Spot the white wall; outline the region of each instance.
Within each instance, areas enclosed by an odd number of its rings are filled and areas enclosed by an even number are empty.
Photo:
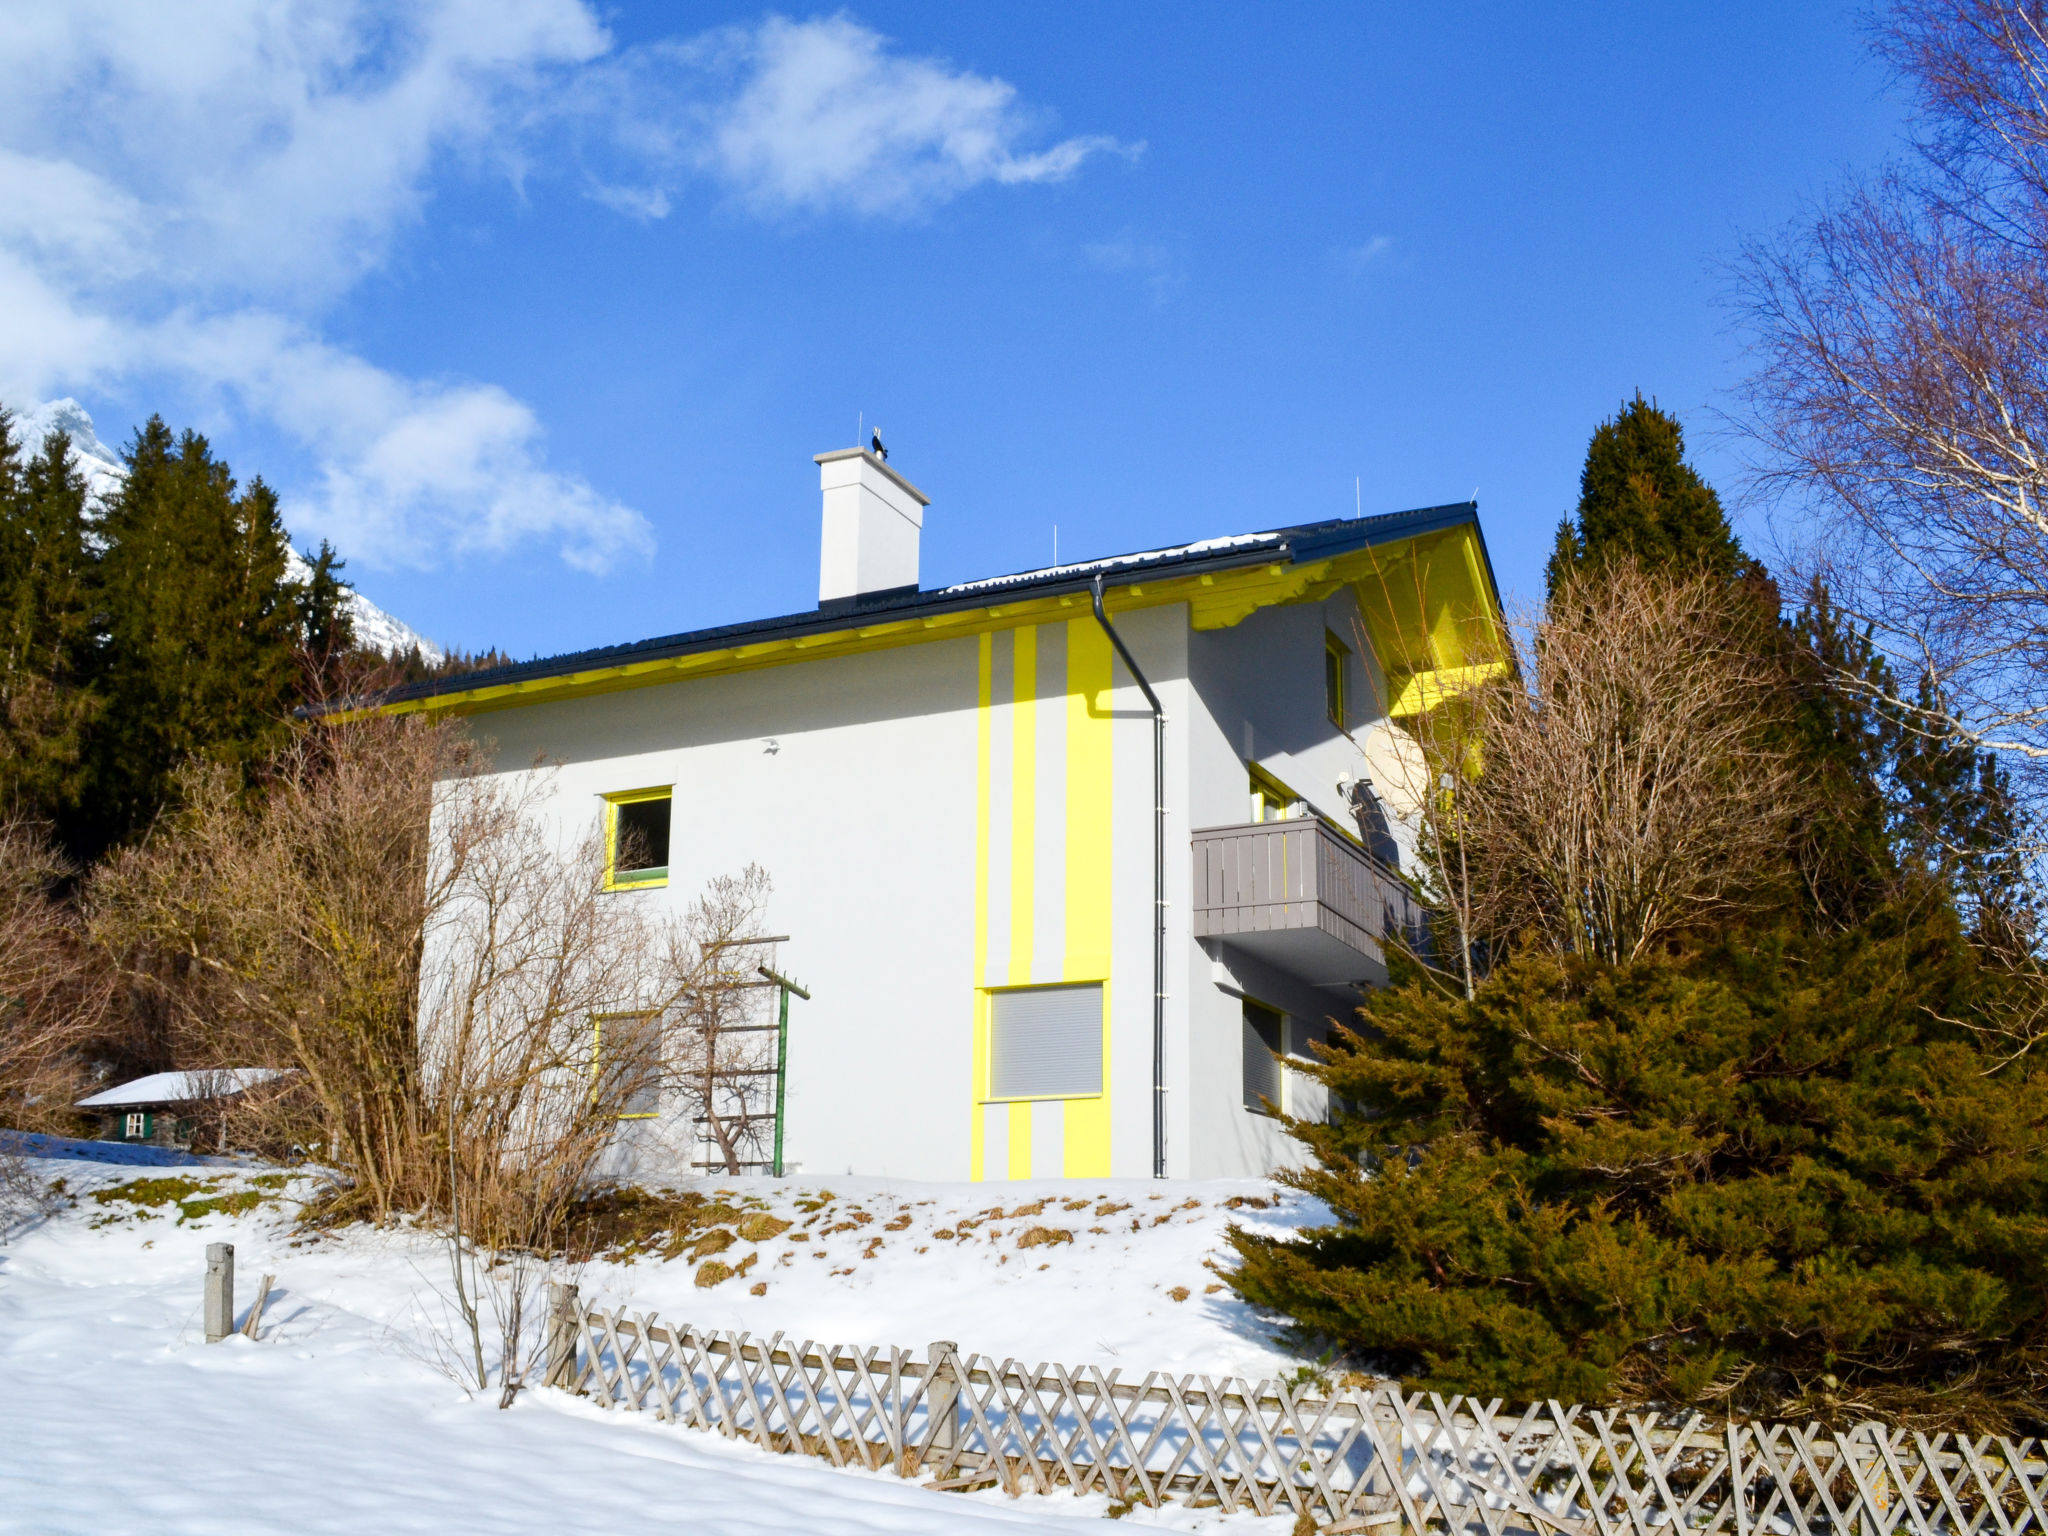
[[[495,738],[500,765],[555,758],[554,806],[566,836],[598,824],[605,792],[674,783],[669,886],[607,898],[682,908],[710,878],[758,862],[775,879],[767,931],[791,935],[780,958],[815,998],[792,1001],[786,1158],[809,1171],[964,1177],[967,1162],[976,768],[977,642],[970,637],[484,714],[471,723],[480,736]]]
[[[977,1107],[972,1066],[975,943],[980,639],[964,637],[486,713],[471,722],[505,766],[550,759],[551,809],[565,844],[600,824],[605,793],[674,785],[669,886],[608,897],[680,910],[713,877],[758,862],[775,881],[766,928],[790,935],[780,960],[815,996],[792,1002],[786,1159],[808,1172],[966,1178]],[[1227,631],[1191,631],[1185,605],[1138,610],[1115,621],[1166,706],[1167,1132],[1169,1173],[1201,1177],[1262,1172],[1300,1154],[1271,1120],[1242,1109],[1242,996],[1279,1008],[1314,1033],[1349,1000],[1192,938],[1191,830],[1248,820],[1247,741],[1257,761],[1335,820],[1348,814],[1335,782],[1364,759],[1325,716],[1323,662],[1326,629],[1353,643],[1355,612],[1346,594],[1322,604],[1263,610]],[[1150,711],[1120,662],[1113,687],[1110,1054],[1112,1174],[1141,1177],[1152,1172],[1152,744]],[[1349,693],[1354,702],[1380,698],[1360,675]]]

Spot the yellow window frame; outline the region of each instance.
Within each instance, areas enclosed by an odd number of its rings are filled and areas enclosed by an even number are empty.
[[[591,1080],[590,1095],[593,1108],[599,1105],[602,1078],[604,1025],[620,1020],[658,1020],[655,1010],[627,1010],[592,1015]],[[659,1119],[659,1110],[647,1111],[621,1111],[614,1117],[619,1120]]]
[[[1285,820],[1288,806],[1305,799],[1255,763],[1247,764],[1249,779],[1249,791],[1254,803],[1255,813],[1252,819],[1256,823]]]
[[[617,865],[619,807],[624,805],[674,799],[674,785],[666,785],[604,794],[604,890],[611,891],[656,889],[669,885],[668,866],[663,866],[660,874],[639,878],[632,877],[638,872],[627,872],[627,877],[621,878]],[[671,803],[670,850],[672,860],[674,831],[673,808]]]
[[[1100,1101],[1107,1096],[1109,1079],[1110,1021],[1110,982],[1107,976],[1085,976],[1055,982],[1018,984],[977,989],[983,1004],[978,1011],[983,1035],[981,1079],[977,1101],[981,1105],[1026,1104],[1042,1102],[1087,1103]],[[994,1091],[994,1020],[995,1000],[998,995],[1047,990],[1052,988],[1089,986],[1100,988],[1102,1009],[1100,1035],[1102,1087],[1092,1094],[1030,1094],[997,1096]]]

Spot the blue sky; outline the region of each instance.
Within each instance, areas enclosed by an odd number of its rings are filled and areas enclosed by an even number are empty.
[[[236,469],[279,486],[299,540],[333,539],[365,594],[442,642],[533,655],[800,609],[815,603],[819,496],[810,454],[852,442],[858,412],[883,429],[899,467],[933,497],[923,544],[926,585],[1007,571],[1068,559],[1339,515],[1478,498],[1502,585],[1530,597],[1593,425],[1639,387],[1687,420],[1697,461],[1732,493],[1733,455],[1711,418],[1744,370],[1715,263],[1897,144],[1903,117],[1847,9],[1770,4],[1574,7],[871,4],[839,11],[506,0],[303,6],[222,0],[199,22],[161,7],[75,0],[11,13],[0,54],[0,402],[78,397],[112,443],[152,410],[208,433]]]

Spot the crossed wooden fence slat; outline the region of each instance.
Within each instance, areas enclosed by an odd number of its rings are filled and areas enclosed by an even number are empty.
[[[552,1325],[548,1382],[617,1406],[786,1452],[931,1479],[942,1488],[999,1485],[1009,1492],[1102,1491],[1119,1500],[1212,1502],[1228,1510],[1306,1513],[1325,1531],[1458,1536],[2048,1536],[2048,1449],[2033,1440],[1912,1432],[1871,1422],[1841,1432],[1790,1424],[1708,1423],[1700,1414],[1657,1415],[1542,1402],[1510,1415],[1500,1403],[1381,1388],[1335,1390],[1155,1372],[1127,1382],[1120,1371],[1000,1360],[936,1344],[921,1357],[901,1348],[857,1348],[694,1328],[574,1303]]]

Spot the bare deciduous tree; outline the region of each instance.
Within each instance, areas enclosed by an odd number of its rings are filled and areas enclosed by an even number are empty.
[[[296,1146],[348,1172],[344,1211],[381,1218],[428,1202],[435,1187],[419,1180],[420,1150],[431,1131],[422,1120],[414,1039],[424,915],[437,898],[428,889],[429,816],[436,779],[469,772],[475,755],[456,731],[427,721],[370,719],[302,735],[286,750],[261,797],[246,796],[234,776],[200,763],[183,771],[181,811],[96,870],[85,900],[93,933],[164,1021],[170,1053],[181,1065],[289,1067],[294,1091],[239,1101],[229,1120],[249,1143],[281,1154]]]
[[[113,974],[89,948],[75,910],[55,895],[56,884],[71,872],[41,826],[15,820],[0,825],[0,1125],[23,1130],[70,1132],[77,1119],[72,1106],[86,1086],[83,1051],[108,1024]]]
[[[1778,714],[1778,673],[1742,636],[1755,628],[1751,600],[1708,575],[1671,578],[1619,564],[1563,583],[1532,629],[1521,677],[1504,679],[1472,694],[1473,731],[1484,759],[1455,791],[1464,804],[1461,844],[1469,859],[1475,928],[1496,935],[1532,929],[1557,949],[1622,964],[1726,912],[1784,864],[1787,827],[1804,793],[1788,762],[1769,742],[1768,728]]]
[[[2043,5],[2002,0],[1931,0],[1890,10],[1877,37],[1879,48],[1920,100],[1917,154],[1775,238],[1752,243],[1738,263],[1738,303],[1755,331],[1761,364],[1750,384],[1748,429],[1763,450],[1760,472],[1818,516],[1815,565],[1845,609],[1872,624],[1908,679],[1927,676],[1943,713],[1923,722],[1937,736],[1959,727],[1974,741],[2012,753],[2039,791],[2048,775],[2048,22]],[[1913,700],[1891,701],[1910,717]]]
[[[765,1164],[764,1136],[772,1125],[768,1082],[774,1067],[766,1000],[770,995],[757,970],[765,952],[760,915],[771,885],[765,871],[751,865],[739,875],[716,877],[664,937],[661,972],[668,1000],[665,1036],[669,1053],[667,1078],[730,1175],[741,1173],[745,1164]]]
[[[436,1217],[446,1244],[451,1369],[507,1404],[520,1388],[539,1315],[537,1301],[565,1220],[617,1139],[626,1106],[654,1077],[707,1104],[731,1167],[744,1129],[720,1124],[748,1049],[734,1033],[757,992],[732,963],[754,940],[767,878],[758,869],[712,885],[685,914],[608,890],[600,830],[564,846],[549,808],[556,787],[549,771],[497,776],[454,726],[372,716],[323,726],[288,749],[259,798],[201,766],[187,771],[183,812],[101,870],[88,899],[95,934],[169,1018],[174,1054],[194,1066],[247,1065],[285,1068],[291,1089],[236,1100],[226,1113],[255,1144],[309,1149],[347,1180],[329,1213],[385,1219],[405,1211]],[[606,1038],[605,1020],[658,1020],[655,1030]]]
[[[48,1186],[15,1151],[4,1131],[70,1132],[76,1124],[75,1102],[88,1087],[84,1066],[87,1051],[112,1023],[113,973],[88,946],[75,910],[55,895],[57,883],[70,873],[42,827],[19,820],[0,824],[0,1230],[44,1208]]]

